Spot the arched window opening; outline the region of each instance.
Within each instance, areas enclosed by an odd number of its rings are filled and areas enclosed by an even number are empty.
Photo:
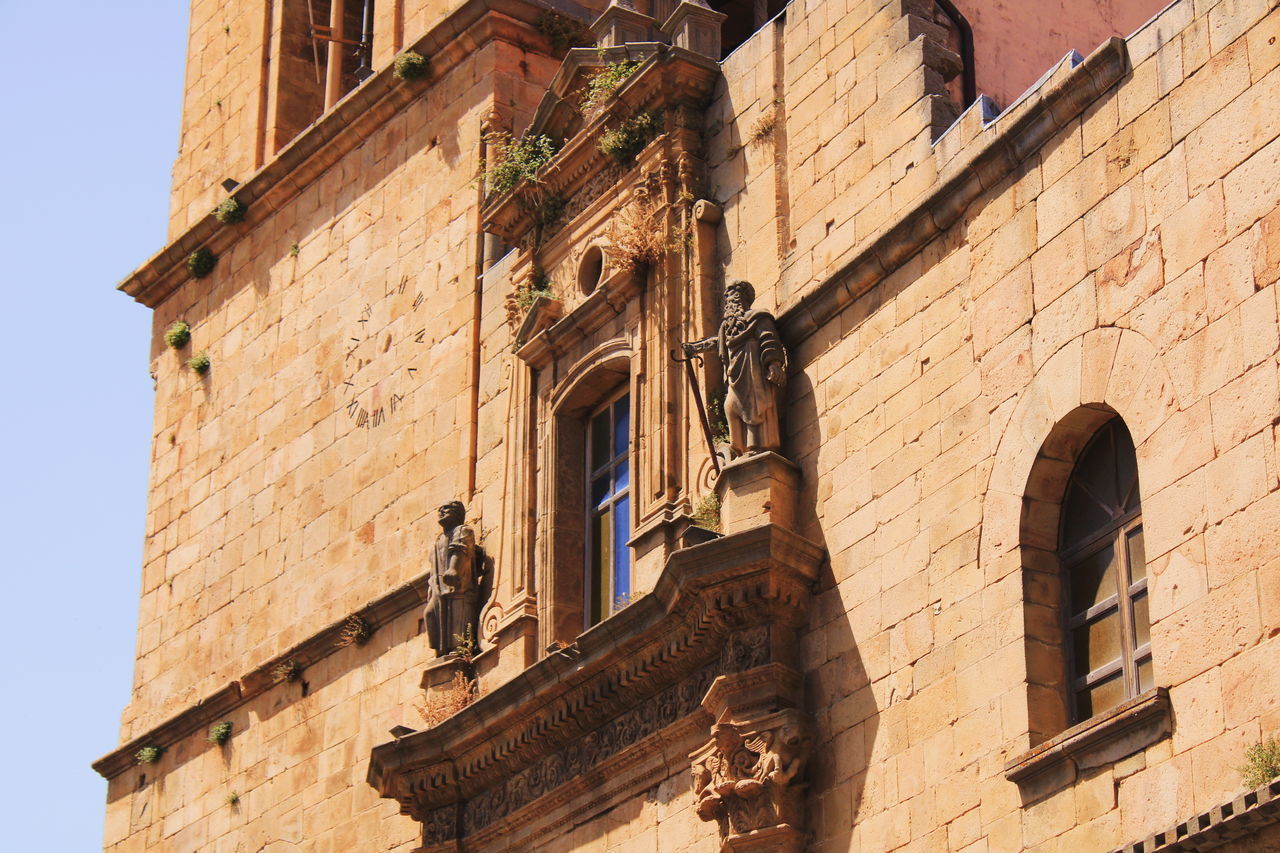
[[[1131,436],[1119,416],[1105,423],[1084,447],[1070,475],[1063,500],[1058,548],[1066,635],[1067,687],[1072,722],[1079,722],[1114,707],[1154,686],[1148,607],[1147,580],[1140,499],[1135,450]]]

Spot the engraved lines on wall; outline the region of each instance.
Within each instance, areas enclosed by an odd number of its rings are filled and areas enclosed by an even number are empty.
[[[404,408],[407,395],[422,383],[427,348],[434,342],[426,308],[427,300],[422,292],[412,287],[406,274],[379,297],[362,301],[357,315],[349,324],[341,343],[339,382],[337,389],[337,405],[350,427],[372,430],[384,425]]]

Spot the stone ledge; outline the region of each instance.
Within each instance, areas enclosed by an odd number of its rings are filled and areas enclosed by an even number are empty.
[[[1280,777],[1263,786],[1164,831],[1119,849],[1114,853],[1167,853],[1211,850],[1233,841],[1248,837],[1264,826],[1280,822]]]
[[[278,682],[273,673],[277,666],[292,659],[303,669],[343,649],[343,632],[349,618],[357,616],[367,620],[372,630],[425,603],[425,586],[428,577],[424,575],[394,589],[352,614],[328,626],[234,681],[227,686],[131,740],[92,764],[93,769],[109,780],[135,765],[135,752],[148,745],[168,748],[275,686]]]
[[[248,224],[229,228],[218,223],[211,212],[175,238],[117,286],[139,302],[153,308],[185,282],[191,280],[185,266],[186,256],[203,245],[221,256],[252,229],[264,211],[277,211],[303,191],[307,186],[487,42],[505,39],[519,44],[526,50],[546,41],[536,30],[535,21],[549,7],[529,0],[467,0],[415,42],[403,48],[416,51],[431,59],[431,72],[425,84],[399,81],[395,77],[392,62],[355,88],[296,137],[232,193],[249,207]]]
[[[1156,687],[1066,730],[1057,736],[1009,760],[1005,766],[1005,777],[1023,788],[1024,795],[1031,793],[1033,799],[1071,783],[1079,771],[1111,763],[1141,750],[1167,736],[1170,731],[1170,706],[1167,688]]]
[[[813,334],[962,218],[969,206],[1006,177],[1122,78],[1128,67],[1126,41],[1112,37],[1082,62],[1048,78],[1039,90],[1033,90],[976,135],[972,142],[941,171],[934,188],[923,193],[911,208],[858,244],[836,271],[778,312],[778,322],[786,341],[793,347]],[[969,111],[985,109],[981,98]]]

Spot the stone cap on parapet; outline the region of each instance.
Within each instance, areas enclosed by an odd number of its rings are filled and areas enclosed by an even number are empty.
[[[190,254],[203,246],[220,256],[252,229],[264,216],[286,205],[312,182],[480,48],[493,40],[503,40],[552,55],[558,55],[536,25],[540,16],[552,11],[586,22],[590,13],[571,0],[466,0],[404,50],[417,52],[428,58],[430,72],[419,80],[405,81],[396,78],[392,62],[362,82],[234,190],[232,195],[249,209],[244,223],[227,227],[218,222],[212,211],[170,242],[120,283],[117,288],[152,309],[190,277],[184,263]]]

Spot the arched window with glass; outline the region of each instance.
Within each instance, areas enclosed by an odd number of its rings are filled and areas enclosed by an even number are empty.
[[[1073,722],[1080,722],[1116,706],[1154,686],[1140,493],[1133,440],[1123,421],[1116,416],[1099,428],[1082,451],[1070,476],[1063,501],[1058,552],[1063,588],[1069,707]]]

